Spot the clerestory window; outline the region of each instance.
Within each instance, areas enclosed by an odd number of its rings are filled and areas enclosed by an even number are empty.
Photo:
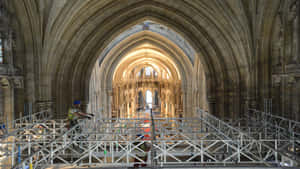
[[[151,76],[151,72],[154,70],[150,67],[146,67],[145,70],[145,75],[147,76]]]

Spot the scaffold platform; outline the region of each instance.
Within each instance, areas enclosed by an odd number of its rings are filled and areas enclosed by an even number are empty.
[[[199,108],[197,112],[198,116],[193,118],[163,118],[141,119],[106,119],[94,118],[90,120],[85,119],[79,120],[78,124],[70,129],[66,128],[66,120],[53,120],[50,111],[40,112],[29,117],[25,117],[13,123],[5,136],[1,138],[0,160],[1,168],[12,168],[16,169],[23,168],[72,168],[135,167],[173,168],[180,167],[188,168],[215,167],[236,167],[240,168],[247,167],[269,167],[273,168],[282,167],[298,167],[300,163],[299,158],[299,123],[294,121],[276,120],[256,110],[250,110],[247,117],[233,123],[225,122]],[[243,120],[250,118],[247,123]]]

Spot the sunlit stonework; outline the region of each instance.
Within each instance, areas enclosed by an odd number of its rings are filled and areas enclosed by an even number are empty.
[[[151,49],[151,45],[142,45],[141,47],[130,53],[122,59],[115,71],[113,81],[113,90],[112,95],[113,99],[112,106],[112,117],[130,118],[149,117],[149,114],[145,113],[145,110],[151,108],[157,117],[182,117],[182,98],[181,81],[179,73],[173,62],[166,56],[155,49]]]

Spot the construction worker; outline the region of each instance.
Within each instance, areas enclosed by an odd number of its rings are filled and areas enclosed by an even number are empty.
[[[6,128],[4,124],[0,124],[0,138],[4,137],[7,133],[7,132]]]
[[[74,126],[78,123],[77,120],[79,118],[86,118],[90,119],[94,116],[93,114],[83,113],[80,109],[80,102],[81,101],[78,100],[74,101],[73,106],[73,107],[68,110],[68,114],[69,128],[72,128]]]

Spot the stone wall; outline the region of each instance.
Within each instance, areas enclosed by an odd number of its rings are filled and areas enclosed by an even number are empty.
[[[186,100],[188,104],[187,110],[191,110],[196,106],[201,106],[201,95],[207,98],[209,111],[221,117],[237,118],[243,114],[248,107],[264,109],[264,99],[273,99],[273,112],[291,118],[298,118],[299,108],[299,0],[262,0],[244,1],[240,0],[232,1],[228,0],[220,1],[216,0],[206,1],[162,1],[158,0],[146,1],[129,0],[125,1],[84,1],[80,0],[68,1],[25,1],[21,3],[17,0],[6,0],[6,5],[12,16],[16,19],[16,23],[12,25],[16,32],[16,56],[14,63],[24,75],[24,82],[25,90],[18,92],[17,96],[26,103],[33,103],[35,111],[46,105],[54,108],[58,117],[63,117],[74,99],[79,99],[88,104],[90,79],[95,64],[101,55],[113,40],[129,28],[147,20],[152,20],[173,30],[182,36],[185,42],[189,43],[196,55],[191,57],[194,62],[201,61],[205,78],[206,93],[202,95],[203,91],[198,90],[202,83],[186,85],[186,95],[191,96],[195,91],[197,96]],[[189,82],[197,80],[198,74],[190,78]],[[100,100],[101,104],[106,105],[110,100]],[[18,102],[18,111],[22,109],[22,101]],[[178,62],[187,63],[186,59]],[[191,75],[194,71],[188,71]],[[193,101],[195,97],[199,101]]]

